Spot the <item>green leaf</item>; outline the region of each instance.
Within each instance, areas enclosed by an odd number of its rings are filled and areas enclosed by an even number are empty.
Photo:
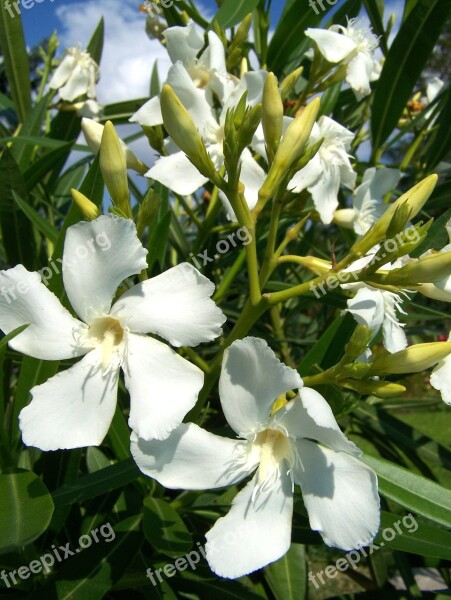
[[[326,331],[301,361],[298,366],[298,370],[301,376],[316,373],[314,368],[316,364],[323,369],[327,369],[337,363],[341,357],[336,348],[344,349],[345,344],[349,341],[355,327],[355,323],[351,315],[347,314],[334,320]]]
[[[272,592],[277,600],[301,600],[306,598],[307,588],[307,575],[305,549],[303,545],[292,543],[289,550],[283,557],[264,568],[265,579],[266,579]]]
[[[295,0],[288,9],[284,11],[271,40],[268,50],[268,63],[269,69],[273,71],[278,75],[284,73],[284,69],[294,55],[298,56],[306,49],[309,43],[304,33],[307,28],[317,26],[321,21],[323,14],[320,9],[317,15],[308,4],[307,0]]]
[[[259,3],[259,0],[224,0],[218,12],[215,17],[215,19],[222,28],[227,29],[235,26],[242,22],[245,17],[255,9],[256,9]]]
[[[428,147],[425,156],[427,163],[428,169],[431,170],[445,157],[451,148],[451,128],[449,124],[451,121],[451,88],[449,85],[447,92],[446,101],[434,125],[436,129],[432,135],[432,143]]]
[[[39,158],[28,168],[24,174],[25,183],[28,191],[31,191],[36,185],[42,181],[45,177],[58,163],[63,157],[67,156],[67,152],[70,152],[72,145],[71,143],[67,143],[53,149]]]
[[[103,49],[104,39],[104,21],[103,16],[99,22],[95,31],[87,47],[87,51],[91,56],[96,63],[100,64]]]
[[[11,91],[11,95],[19,119],[22,123],[31,109],[31,93],[29,59],[25,42],[21,17],[15,13],[13,18],[6,8],[6,4],[10,0],[0,0],[1,4],[0,9],[0,45],[4,60],[4,66]]]
[[[54,491],[52,495],[56,506],[81,502],[86,500],[125,486],[135,480],[140,476],[140,472],[132,458],[113,465],[112,465],[94,473],[81,477],[69,483]]]
[[[377,149],[389,136],[395,128],[410,97],[413,89],[420,75],[423,70],[447,19],[451,6],[451,0],[419,0],[403,24],[390,49],[374,94],[371,123],[373,148]]]
[[[35,147],[42,147],[46,140],[41,134],[42,128],[47,112],[49,99],[47,94],[36,104],[28,114],[24,122],[19,135],[13,138],[14,144],[12,150],[13,155],[22,171],[24,171],[30,164]],[[35,144],[20,144],[22,137],[36,140]]]
[[[386,460],[365,454],[362,460],[376,472],[378,476],[380,493],[385,497],[419,514],[445,526],[451,527],[451,491],[446,489],[442,486],[419,475],[410,472]]]
[[[145,498],[143,504],[144,511],[143,522],[143,528],[144,534],[153,547],[160,552],[170,557],[176,558],[189,552],[192,547],[192,538],[186,526],[180,516],[168,503],[163,500],[154,498]]]
[[[159,77],[158,66],[158,60],[155,60],[151,75],[150,86],[149,94],[151,98],[158,96],[160,92],[161,88]]]
[[[449,237],[446,229],[446,225],[451,216],[451,208],[450,208],[433,222],[429,230],[425,239],[415,250],[410,253],[411,257],[417,258],[431,248],[435,250],[440,250],[449,243]]]
[[[364,4],[370,20],[373,29],[376,35],[380,38],[379,42],[383,53],[386,55],[388,51],[387,41],[384,28],[382,19],[383,15],[379,10],[376,0],[363,0],[363,4]]]
[[[54,505],[51,497],[47,489],[40,479],[34,473],[27,471],[19,471],[14,473],[0,474],[0,552],[5,552],[13,550],[18,550],[20,546],[27,545],[39,537],[48,528],[54,509]]]
[[[58,570],[56,580],[37,590],[29,596],[29,600],[41,600],[49,598],[61,600],[101,600],[107,596],[107,592],[118,582],[138,552],[142,543],[142,536],[139,531],[141,515],[135,515],[120,522],[112,528],[110,523],[105,523],[97,529],[97,542],[91,531],[89,536],[92,543],[91,547],[84,549],[73,546],[71,551],[76,553],[70,557]]]
[[[391,549],[430,557],[451,560],[451,533],[439,528],[424,524],[418,519],[412,519],[412,516],[406,515],[402,517],[381,510],[381,525],[379,533],[373,542],[377,545],[382,545]],[[397,522],[398,526],[394,526]]]
[[[11,340],[21,333],[23,331],[29,326],[29,324],[25,324],[25,325],[20,326],[15,329],[8,334],[3,337],[0,341],[0,349],[3,349],[9,342]]]
[[[0,196],[1,200],[0,211],[0,225],[4,247],[10,267],[20,263],[30,270],[34,270],[36,254],[32,228],[30,222],[16,204],[13,198],[13,190],[25,198],[27,193],[24,181],[17,164],[9,150],[5,149],[0,159]]]
[[[19,207],[27,217],[32,224],[49,240],[53,243],[55,243],[58,237],[58,231],[48,220],[44,218],[29,204],[13,191],[12,193],[15,201]]]

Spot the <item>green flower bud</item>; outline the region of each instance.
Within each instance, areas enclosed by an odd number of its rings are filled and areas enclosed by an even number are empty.
[[[100,148],[100,168],[107,188],[110,194],[113,204],[124,214],[131,219],[132,215],[130,204],[126,159],[119,138],[112,122],[110,120],[105,124],[102,136]]]
[[[402,351],[392,354],[386,354],[376,357],[370,365],[368,375],[383,375],[394,374],[415,373],[423,371],[435,365],[447,357],[451,352],[451,343],[447,342],[435,342],[414,345]]]

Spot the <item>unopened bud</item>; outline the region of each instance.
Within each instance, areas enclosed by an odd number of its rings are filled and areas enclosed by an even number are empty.
[[[86,219],[90,221],[95,219],[101,215],[100,209],[90,200],[80,192],[75,189],[71,189],[71,194],[74,201],[77,205]]]
[[[389,382],[377,381],[361,381],[347,380],[345,381],[340,381],[340,385],[348,389],[351,389],[363,395],[371,395],[383,399],[396,397],[405,392],[406,388],[399,384]]]
[[[357,325],[349,341],[345,347],[345,352],[346,356],[353,360],[357,359],[366,349],[370,340],[372,336],[372,331],[368,329],[367,325]]]
[[[280,88],[281,94],[283,100],[287,99],[291,93],[292,93],[297,82],[303,73],[304,67],[301,66],[285,77],[281,84]]]
[[[447,342],[435,342],[414,345],[397,353],[376,357],[370,365],[368,375],[382,375],[395,374],[414,373],[423,371],[435,365],[447,357],[451,352],[451,343]]]
[[[113,204],[124,214],[131,218],[132,214],[130,204],[126,159],[116,131],[111,121],[108,121],[105,125],[102,136],[100,148],[100,168],[107,188],[110,194]]]
[[[213,163],[206,150],[205,145],[191,116],[175,93],[170,85],[164,84],[160,97],[162,114],[165,127],[174,142],[188,157],[195,166],[204,176],[209,178],[215,185],[220,184],[220,178]]]
[[[335,211],[333,219],[333,222],[337,225],[343,228],[349,229],[353,229],[354,222],[356,217],[355,209],[349,208],[345,209],[340,209]]]
[[[92,152],[95,154],[99,151],[104,130],[104,126],[91,119],[83,118],[81,125],[86,141]],[[148,170],[148,167],[138,159],[131,149],[121,140],[119,140],[125,156],[127,168],[134,170],[141,174],[145,174]]]
[[[451,252],[441,252],[428,255],[399,269],[392,270],[382,277],[382,282],[394,285],[405,286],[426,283],[432,283],[441,281],[447,278],[451,273]]]
[[[273,73],[269,73],[266,79],[263,92],[262,109],[262,124],[268,153],[272,158],[277,149],[282,136],[283,124],[283,118],[284,110],[282,101],[279,90],[277,79]]]

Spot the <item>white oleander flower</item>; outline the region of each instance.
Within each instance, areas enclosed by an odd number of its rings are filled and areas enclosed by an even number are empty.
[[[319,150],[309,163],[294,176],[289,184],[289,188],[295,193],[299,193],[306,188],[311,193],[315,206],[323,223],[328,224],[332,222],[334,214],[338,206],[338,193],[341,183],[350,189],[355,187],[356,175],[352,168],[348,154],[354,134],[328,117],[322,116],[314,126],[309,141],[309,146],[324,138],[323,143]]]
[[[212,570],[222,577],[236,578],[257,570],[278,559],[286,553],[291,542],[294,484],[300,485],[312,529],[319,531],[326,544],[347,550],[368,545],[379,529],[379,502],[376,473],[358,459],[361,452],[341,431],[326,400],[315,390],[302,387],[302,380],[297,372],[281,363],[263,340],[249,337],[233,343],[225,353],[219,387],[221,402],[227,421],[240,439],[229,439],[212,434],[192,423],[179,425],[165,441],[143,440],[136,433],[132,434],[132,454],[142,472],[154,478],[167,488],[195,490],[210,489],[236,484],[249,476],[253,477],[234,498],[229,514],[219,519],[207,534],[206,555]],[[274,412],[274,403],[280,396],[293,389],[299,389],[299,395]]]
[[[197,28],[191,19],[185,27],[176,26],[166,29],[163,34],[169,56],[173,64],[181,62],[196,88],[203,91],[209,104],[213,106],[213,93],[223,102],[235,86],[236,79],[227,73],[224,44],[213,30],[208,32],[208,46],[198,59],[199,53],[205,45],[203,32]],[[154,126],[164,124],[161,112],[160,98],[156,96],[143,105],[130,119],[131,122],[136,122],[143,126]],[[184,101],[177,88],[177,82],[168,78],[165,83],[170,83],[179,97]]]
[[[255,105],[261,97],[266,73],[261,71],[247,73],[230,96],[217,120],[214,111],[207,101],[205,94],[195,86],[181,62],[179,61],[169,69],[168,81],[183,104],[189,112],[205,143],[207,151],[218,171],[224,163],[223,141],[224,137],[224,127],[227,110],[248,91],[247,101],[249,106]],[[176,193],[182,195],[190,195],[196,191],[208,182],[208,178],[201,174],[188,158],[169,138],[165,144],[170,155],[160,157],[146,175],[151,178],[161,183]],[[241,157],[241,173],[240,180],[244,184],[246,201],[251,209],[256,205],[258,198],[258,192],[265,178],[265,173],[252,156],[251,152],[246,148]],[[233,219],[233,212],[230,206],[225,202],[229,217]]]
[[[70,102],[83,95],[87,95],[88,98],[95,99],[96,95],[95,84],[99,77],[99,68],[88,52],[81,51],[78,47],[67,49],[61,63],[54,73],[49,85],[51,89],[58,90],[61,99]]]
[[[399,322],[397,312],[406,313],[402,308],[402,294],[408,298],[407,292],[403,291],[399,294],[385,290],[375,288],[362,282],[341,284],[342,288],[356,293],[354,297],[347,301],[348,308],[345,312],[350,312],[358,324],[367,326],[374,333],[373,338],[382,329],[384,347],[391,353],[400,351],[407,347],[407,339],[403,330],[405,324]],[[370,263],[381,246],[377,245],[365,256],[357,260],[343,271],[352,273],[359,271]],[[382,265],[385,270],[390,270],[403,267],[403,259],[397,259],[396,261]]]
[[[359,235],[364,235],[371,227],[383,214],[389,205],[382,203],[384,196],[394,188],[396,187],[401,177],[400,170],[387,168],[377,169],[373,167],[365,171],[361,185],[354,190],[353,199],[353,208],[336,210],[334,216],[334,222],[343,227],[352,228]]]
[[[448,355],[445,359],[438,364],[433,370],[430,378],[430,382],[433,387],[440,392],[443,400],[446,404],[451,405],[451,355]],[[451,331],[447,341],[451,343]]]
[[[339,63],[347,65],[346,80],[359,97],[371,94],[370,82],[377,80],[381,72],[380,62],[375,57],[375,51],[379,45],[378,39],[362,18],[348,20],[347,28],[341,25],[332,25],[328,30],[313,28],[308,28],[304,34],[315,42],[319,51],[328,62],[335,64]]]
[[[198,368],[175,353],[169,346],[145,334],[150,333],[160,336],[174,346],[193,346],[219,337],[225,317],[210,298],[214,290],[213,284],[189,264],[182,264],[131,288],[112,305],[112,301],[120,283],[128,277],[139,273],[147,267],[145,250],[138,239],[134,222],[109,215],[74,225],[67,230],[62,261],[63,280],[68,299],[81,320],[75,319],[42,282],[38,273],[29,272],[21,265],[0,273],[0,327],[6,334],[29,322],[29,327],[9,342],[12,348],[29,356],[43,360],[64,360],[84,356],[82,360],[31,390],[32,402],[20,412],[20,426],[25,444],[47,450],[74,448],[100,444],[107,433],[115,411],[119,372],[122,367],[131,399],[129,425],[144,438],[164,438],[179,424],[194,405],[203,383],[203,374]]]

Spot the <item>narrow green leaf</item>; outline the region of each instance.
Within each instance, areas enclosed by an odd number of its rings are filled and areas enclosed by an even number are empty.
[[[96,63],[100,64],[101,59],[103,50],[104,40],[104,21],[103,16],[99,22],[96,29],[93,34],[91,39],[87,47],[87,51],[91,56]]]
[[[11,340],[21,333],[23,331],[29,326],[29,324],[25,324],[15,329],[8,334],[3,337],[0,341],[0,349],[3,349],[9,342]]]
[[[447,154],[451,148],[451,128],[449,125],[451,121],[451,86],[449,86],[447,92],[446,101],[434,125],[436,129],[432,135],[433,137],[431,145],[429,146],[425,155],[428,167],[431,171]]]
[[[430,519],[447,527],[451,527],[451,491],[446,489],[442,486],[419,475],[410,472],[386,460],[364,454],[363,461],[375,470],[378,476],[380,493],[385,497],[396,502],[414,512]]]
[[[277,600],[302,600],[306,598],[307,590],[307,573],[305,551],[305,546],[292,543],[289,550],[283,557],[264,568],[264,574],[271,590]]]
[[[48,95],[45,95],[30,111],[27,116],[20,131],[20,134],[13,139],[14,142],[12,152],[21,170],[24,171],[29,165],[31,161],[33,153],[36,147],[42,147],[45,140],[44,136],[41,136],[42,127],[47,113],[49,100]],[[36,140],[35,144],[21,144],[20,141],[22,136],[30,139],[35,138]]]
[[[418,1],[401,27],[389,51],[374,95],[372,111],[371,125],[373,144],[373,148],[377,149],[389,136],[395,128],[416,83],[432,51],[446,21],[451,7],[451,0],[418,0]]]
[[[82,502],[86,500],[125,486],[133,481],[140,476],[140,472],[132,458],[113,465],[112,465],[94,473],[82,477],[69,483],[54,491],[52,495],[56,506],[78,502]]]
[[[66,156],[72,146],[71,142],[55,148],[45,154],[36,160],[24,173],[24,180],[28,191],[30,191],[45,178],[48,173],[55,167],[62,157]]]
[[[40,479],[32,472],[21,470],[14,473],[0,474],[0,553],[19,549],[19,547],[30,543],[40,536],[48,527],[54,510],[54,505],[51,497],[47,489]]]
[[[8,81],[11,91],[11,95],[19,120],[23,122],[31,108],[31,93],[29,60],[23,31],[22,22],[20,15],[15,14],[9,2],[9,0],[0,0],[1,4],[0,9],[0,45],[4,59],[4,65]],[[7,2],[9,6],[9,10],[7,10]],[[13,11],[13,17],[9,12]]]
[[[53,243],[55,243],[58,237],[58,231],[48,220],[44,218],[29,204],[13,191],[12,193],[14,200],[29,220],[45,237]]]
[[[143,530],[147,539],[157,551],[174,558],[181,556],[189,552],[192,547],[192,538],[185,524],[177,512],[164,500],[153,498],[145,498],[143,504],[144,511],[143,515]]]
[[[375,34],[379,37],[379,41],[382,52],[386,55],[388,51],[387,41],[384,28],[382,19],[384,14],[380,12],[376,0],[362,0],[365,7]]]
[[[242,22],[245,17],[255,9],[256,9],[259,3],[259,0],[224,0],[221,5],[219,10],[215,17],[215,19],[224,30],[235,26]]]

